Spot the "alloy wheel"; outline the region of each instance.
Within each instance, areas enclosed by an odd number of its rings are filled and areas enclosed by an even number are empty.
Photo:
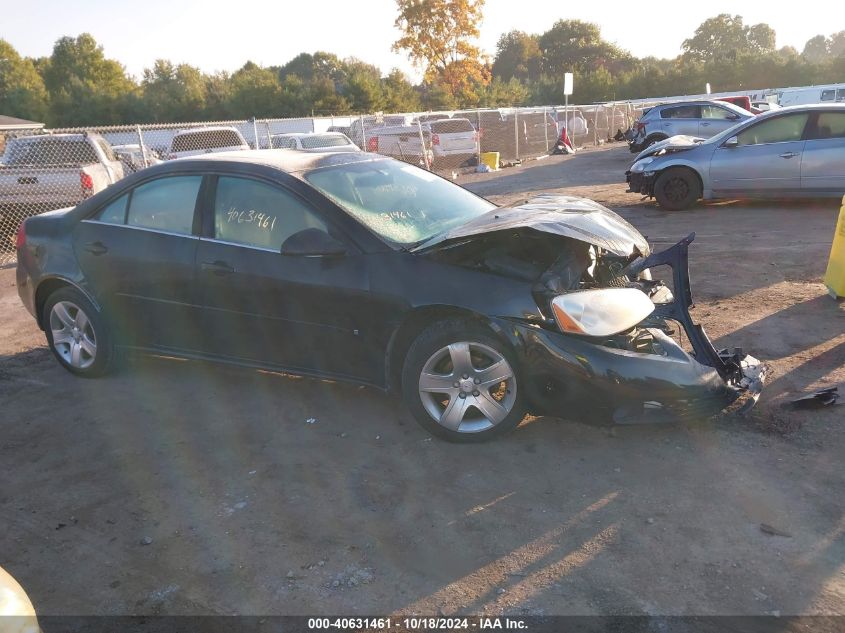
[[[67,301],[60,301],[53,306],[50,313],[49,322],[52,338],[52,345],[60,357],[71,366],[78,369],[87,369],[95,362],[97,351],[97,341],[92,322],[83,310],[73,302]]]
[[[491,347],[475,342],[456,342],[440,349],[431,355],[423,367],[419,380],[419,394],[425,410],[437,423],[450,430],[462,433],[474,433],[487,430],[502,422],[515,406],[517,386],[515,372],[503,355]]]

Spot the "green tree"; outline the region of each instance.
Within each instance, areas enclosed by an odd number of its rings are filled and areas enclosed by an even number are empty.
[[[44,68],[44,82],[50,96],[50,122],[54,125],[100,125],[127,122],[127,104],[137,94],[137,86],[126,74],[124,67],[116,61],[106,58],[102,48],[90,34],[84,33],[75,38],[63,37],[56,42],[48,64]]]
[[[38,72],[32,60],[23,58],[16,51],[7,41],[0,39],[0,113],[21,118],[42,122],[48,113],[48,95],[42,78]]]
[[[236,118],[249,118],[253,117],[266,118],[278,116],[280,112],[282,91],[278,75],[271,70],[260,67],[252,62],[247,62],[244,66],[233,74],[230,81],[231,89],[228,101],[228,111]]]
[[[507,81],[512,78],[528,81],[532,81],[538,79],[541,73],[543,58],[540,48],[538,35],[530,35],[516,29],[502,35],[498,40],[497,49],[492,68],[492,75]]]
[[[835,58],[845,56],[845,29],[831,35],[829,39],[829,51],[831,56]]]
[[[819,63],[825,61],[830,53],[829,48],[829,40],[823,35],[817,35],[807,41],[802,52],[802,56],[808,61],[812,63]]]
[[[187,121],[196,116],[205,109],[207,89],[206,79],[198,68],[185,64],[174,66],[170,61],[160,59],[155,61],[153,69],[145,69],[142,83],[143,101],[153,120],[158,121]]]
[[[385,100],[384,106],[387,111],[396,112],[412,112],[421,109],[421,104],[419,94],[403,72],[395,67],[383,81],[384,96]]]
[[[344,95],[353,110],[357,112],[368,112],[379,111],[384,107],[385,99],[381,81],[378,71],[374,74],[365,70],[358,69],[353,71],[347,80],[345,88]]]
[[[620,63],[628,61],[629,55],[614,45],[602,39],[599,27],[594,24],[576,20],[559,20],[547,31],[540,36],[539,44],[543,57],[543,69],[546,74],[562,77],[563,73],[573,71],[588,72],[601,68],[616,70]]]
[[[703,22],[696,30],[692,38],[685,40],[682,45],[685,58],[695,61],[710,62],[721,59],[735,60],[743,54],[758,54],[774,52],[775,43],[775,32],[768,25],[760,24],[745,27],[742,16],[737,15],[721,14]]]

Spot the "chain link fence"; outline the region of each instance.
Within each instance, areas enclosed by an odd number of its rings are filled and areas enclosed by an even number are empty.
[[[19,226],[27,217],[55,209],[73,206],[131,173],[165,161],[213,152],[276,149],[322,150],[359,149],[392,157],[453,177],[462,172],[495,170],[555,152],[565,127],[571,147],[599,144],[631,126],[633,111],[629,105],[623,104],[598,106],[479,109],[438,112],[212,122],[42,130],[33,129],[0,134],[0,266],[15,262],[15,237]]]

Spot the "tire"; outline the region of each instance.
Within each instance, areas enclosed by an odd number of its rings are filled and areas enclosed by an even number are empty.
[[[61,365],[70,372],[81,377],[96,377],[107,373],[114,365],[115,355],[111,332],[102,314],[97,310],[83,293],[73,287],[64,287],[52,293],[45,302],[42,317],[48,344],[52,352]]]
[[[668,210],[677,211],[686,209],[694,205],[701,196],[701,186],[695,173],[688,169],[680,167],[665,169],[658,177],[654,186],[654,196],[661,207]]]
[[[519,370],[513,350],[484,327],[460,320],[446,320],[434,324],[422,332],[412,344],[406,356],[402,373],[402,391],[404,402],[420,425],[434,436],[452,442],[465,443],[486,441],[510,432],[518,426],[525,414],[523,389],[519,385]],[[462,371],[455,372],[456,361],[462,366]],[[421,384],[423,375],[427,376],[425,385]]]

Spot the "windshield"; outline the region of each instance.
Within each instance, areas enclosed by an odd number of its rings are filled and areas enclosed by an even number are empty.
[[[496,208],[493,204],[434,174],[411,165],[391,160],[380,160],[317,169],[303,175],[306,181],[340,205],[364,225],[390,243],[407,247],[420,243],[442,232],[463,224]]]

